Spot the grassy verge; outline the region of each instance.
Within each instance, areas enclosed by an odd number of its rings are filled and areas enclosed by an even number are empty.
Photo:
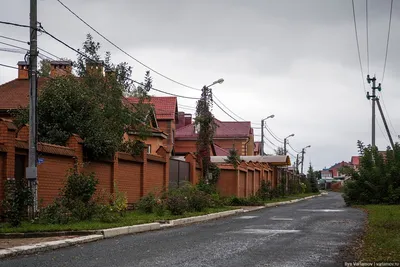
[[[84,221],[72,223],[64,224],[36,224],[27,222],[23,222],[21,226],[15,228],[11,227],[7,224],[0,224],[0,233],[10,233],[29,232],[62,231],[85,230],[95,230],[102,229],[125,226],[141,224],[154,222],[162,220],[170,220],[187,217],[197,216],[212,213],[235,209],[237,209],[233,207],[225,207],[221,208],[210,208],[202,212],[190,212],[178,216],[167,213],[163,216],[158,216],[154,213],[150,214],[146,214],[136,211],[130,211],[123,217],[117,222],[109,223],[94,220],[90,221]]]
[[[386,262],[391,261],[400,261],[400,205],[367,205],[365,206],[357,206],[368,212],[368,224],[366,233],[364,237],[364,242],[361,254],[361,259],[364,261],[382,261]]]
[[[265,201],[265,203],[274,203],[276,202],[287,201],[302,198],[315,195],[319,195],[321,193],[303,193],[301,194],[290,195],[288,196],[278,198],[274,198],[270,200]]]

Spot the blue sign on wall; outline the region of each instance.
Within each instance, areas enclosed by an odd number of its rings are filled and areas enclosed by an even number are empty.
[[[44,158],[38,158],[38,165],[42,164],[43,162],[44,164]]]

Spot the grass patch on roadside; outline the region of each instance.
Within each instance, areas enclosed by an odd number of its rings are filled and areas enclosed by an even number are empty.
[[[28,222],[24,222],[18,227],[10,227],[10,225],[6,223],[0,224],[0,233],[11,233],[34,232],[68,231],[79,230],[94,230],[133,225],[148,223],[164,220],[170,220],[182,218],[202,215],[236,209],[235,207],[224,207],[220,208],[209,208],[202,212],[188,212],[183,215],[172,215],[167,212],[164,216],[158,216],[154,213],[148,214],[142,213],[138,211],[128,211],[124,217],[121,217],[119,221],[110,223],[101,222],[96,220],[86,221],[64,224],[37,224]]]
[[[400,261],[400,205],[367,205],[363,206],[356,206],[367,211],[368,213],[368,224],[366,233],[364,237],[364,242],[361,255],[361,260],[366,261],[381,261],[385,262],[392,261]]]
[[[306,197],[315,195],[319,195],[321,193],[301,193],[299,194],[289,195],[284,197],[276,198],[274,198],[270,200],[265,201],[266,205],[268,203],[272,203],[284,201],[288,201],[292,200]]]

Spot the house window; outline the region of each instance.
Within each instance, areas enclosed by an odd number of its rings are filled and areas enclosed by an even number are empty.
[[[150,154],[151,154],[151,145],[148,145],[147,149],[147,153]]]

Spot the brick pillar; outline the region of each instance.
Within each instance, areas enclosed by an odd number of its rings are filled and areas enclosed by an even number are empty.
[[[119,152],[117,152],[114,154],[112,168],[111,186],[111,194],[115,193],[115,185],[118,184],[118,175],[119,157]]]
[[[66,146],[75,150],[75,165],[76,171],[80,172],[79,173],[83,171],[83,141],[79,136],[74,134],[67,140]]]
[[[241,166],[245,171],[245,182],[244,197],[247,197],[248,183],[248,169],[247,171],[248,166],[246,162],[242,161],[239,166]]]
[[[143,161],[141,168],[140,179],[140,197],[143,197],[144,195],[144,184],[147,179],[147,145],[145,145],[145,147],[140,155]]]
[[[169,158],[169,153],[171,153],[164,148],[166,147],[160,146],[156,152],[157,154],[165,159],[164,171],[163,176],[163,189],[164,191],[168,190],[169,182],[169,167],[170,169],[169,163],[170,165]],[[196,167],[195,157],[194,160],[194,172]],[[191,172],[190,175],[192,175]],[[191,164],[190,166],[192,166]]]
[[[10,120],[0,119],[0,142],[3,147],[5,152],[1,161],[2,165],[0,167],[2,170],[0,174],[0,202],[4,197],[4,184],[7,179],[15,179],[15,145],[16,131],[17,129],[14,124],[12,124]]]
[[[196,157],[191,153],[190,153],[185,156],[185,161],[189,163],[190,181],[193,185],[195,185],[197,184],[199,180],[196,174]]]

